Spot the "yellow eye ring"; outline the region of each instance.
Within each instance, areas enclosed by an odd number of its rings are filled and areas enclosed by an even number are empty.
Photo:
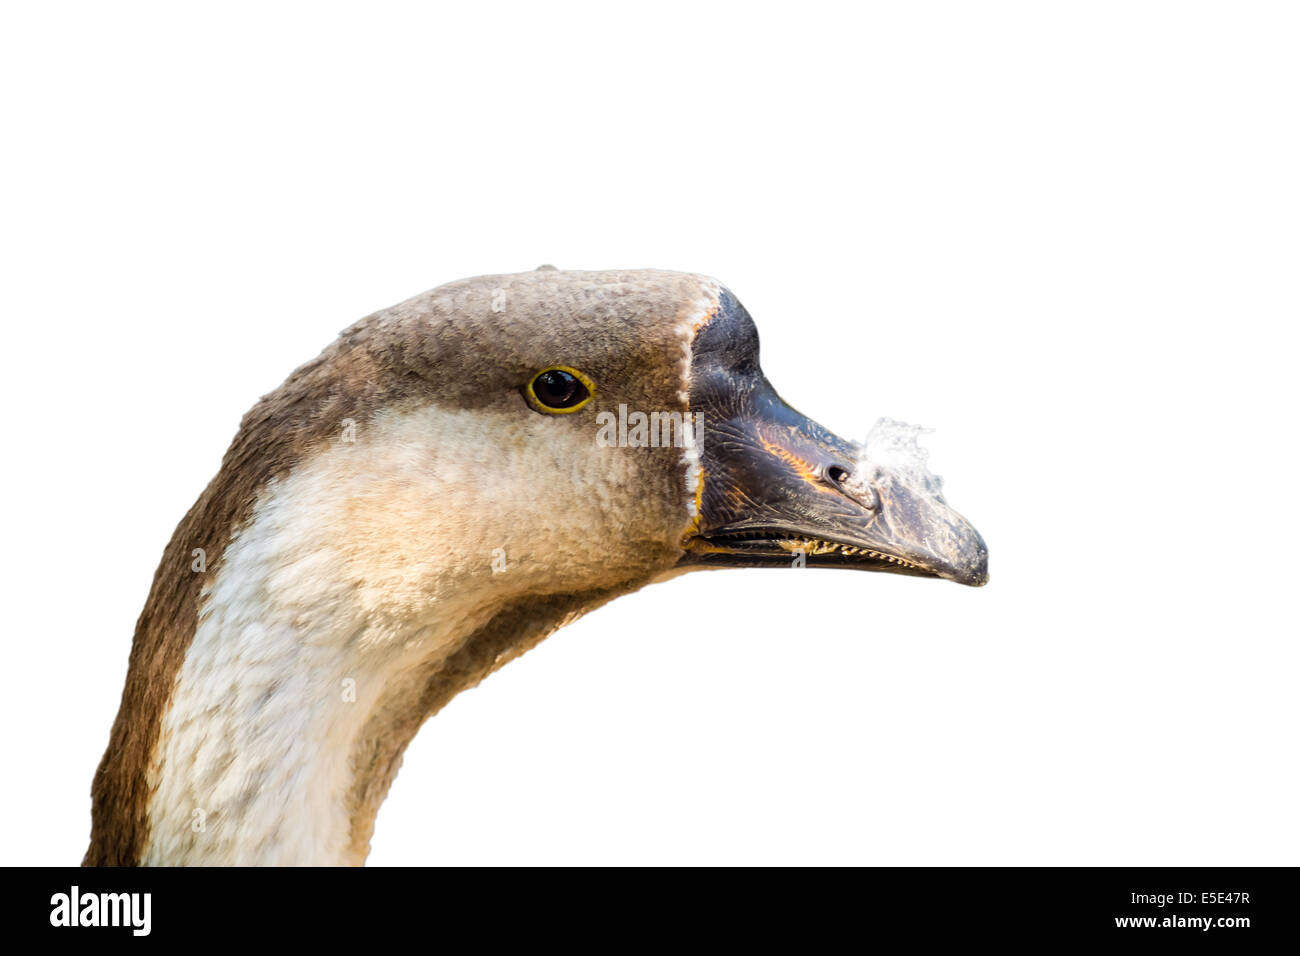
[[[595,384],[583,373],[571,367],[557,365],[545,368],[536,373],[524,389],[525,398],[533,409],[546,414],[570,414],[579,410],[591,401],[596,391]]]

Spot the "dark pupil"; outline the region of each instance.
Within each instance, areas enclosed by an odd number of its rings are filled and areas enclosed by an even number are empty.
[[[534,392],[541,402],[551,407],[563,408],[577,403],[582,397],[583,387],[576,377],[569,373],[561,370],[550,370],[539,375],[534,382]]]

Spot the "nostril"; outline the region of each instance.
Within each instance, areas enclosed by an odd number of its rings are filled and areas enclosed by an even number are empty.
[[[879,498],[869,479],[864,481],[862,475],[853,481],[853,474],[849,469],[839,465],[826,465],[822,472],[825,480],[869,510],[874,512],[879,506]]]

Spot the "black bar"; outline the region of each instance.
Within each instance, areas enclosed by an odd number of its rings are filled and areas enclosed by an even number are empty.
[[[777,869],[451,870],[447,869],[291,870],[247,869],[100,870],[68,869],[9,869],[5,926],[14,931],[93,942],[109,935],[139,946],[154,941],[185,942],[378,943],[394,932],[446,946],[462,928],[485,944],[515,933],[545,946],[587,940],[613,950],[658,939],[666,945],[710,941],[734,945],[749,939],[775,944],[788,937],[794,949],[842,948],[846,933],[854,945],[889,939],[971,941],[1173,941],[1176,946],[1202,939],[1234,948],[1296,939],[1295,870],[1174,868],[912,869]],[[69,922],[73,886],[84,914],[123,912],[117,927],[52,925],[51,920]],[[144,897],[102,899],[105,894],[149,894],[149,933],[141,936]]]

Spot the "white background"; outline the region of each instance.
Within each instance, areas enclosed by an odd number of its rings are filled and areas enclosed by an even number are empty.
[[[767,375],[794,406],[857,439],[882,415],[929,425],[933,468],[992,549],[989,587],[850,572],[734,571],[693,575],[622,599],[567,629],[451,705],[420,732],[378,820],[371,863],[1293,864],[1298,863],[1295,367],[1300,235],[1297,16],[1285,3],[708,4],[636,5],[155,4],[6,4],[0,25],[4,470],[3,863],[78,863],[89,831],[89,785],[116,710],[134,624],[169,533],[212,475],[243,411],[356,318],[450,279],[534,268],[668,267],[719,276],[756,316]]]

